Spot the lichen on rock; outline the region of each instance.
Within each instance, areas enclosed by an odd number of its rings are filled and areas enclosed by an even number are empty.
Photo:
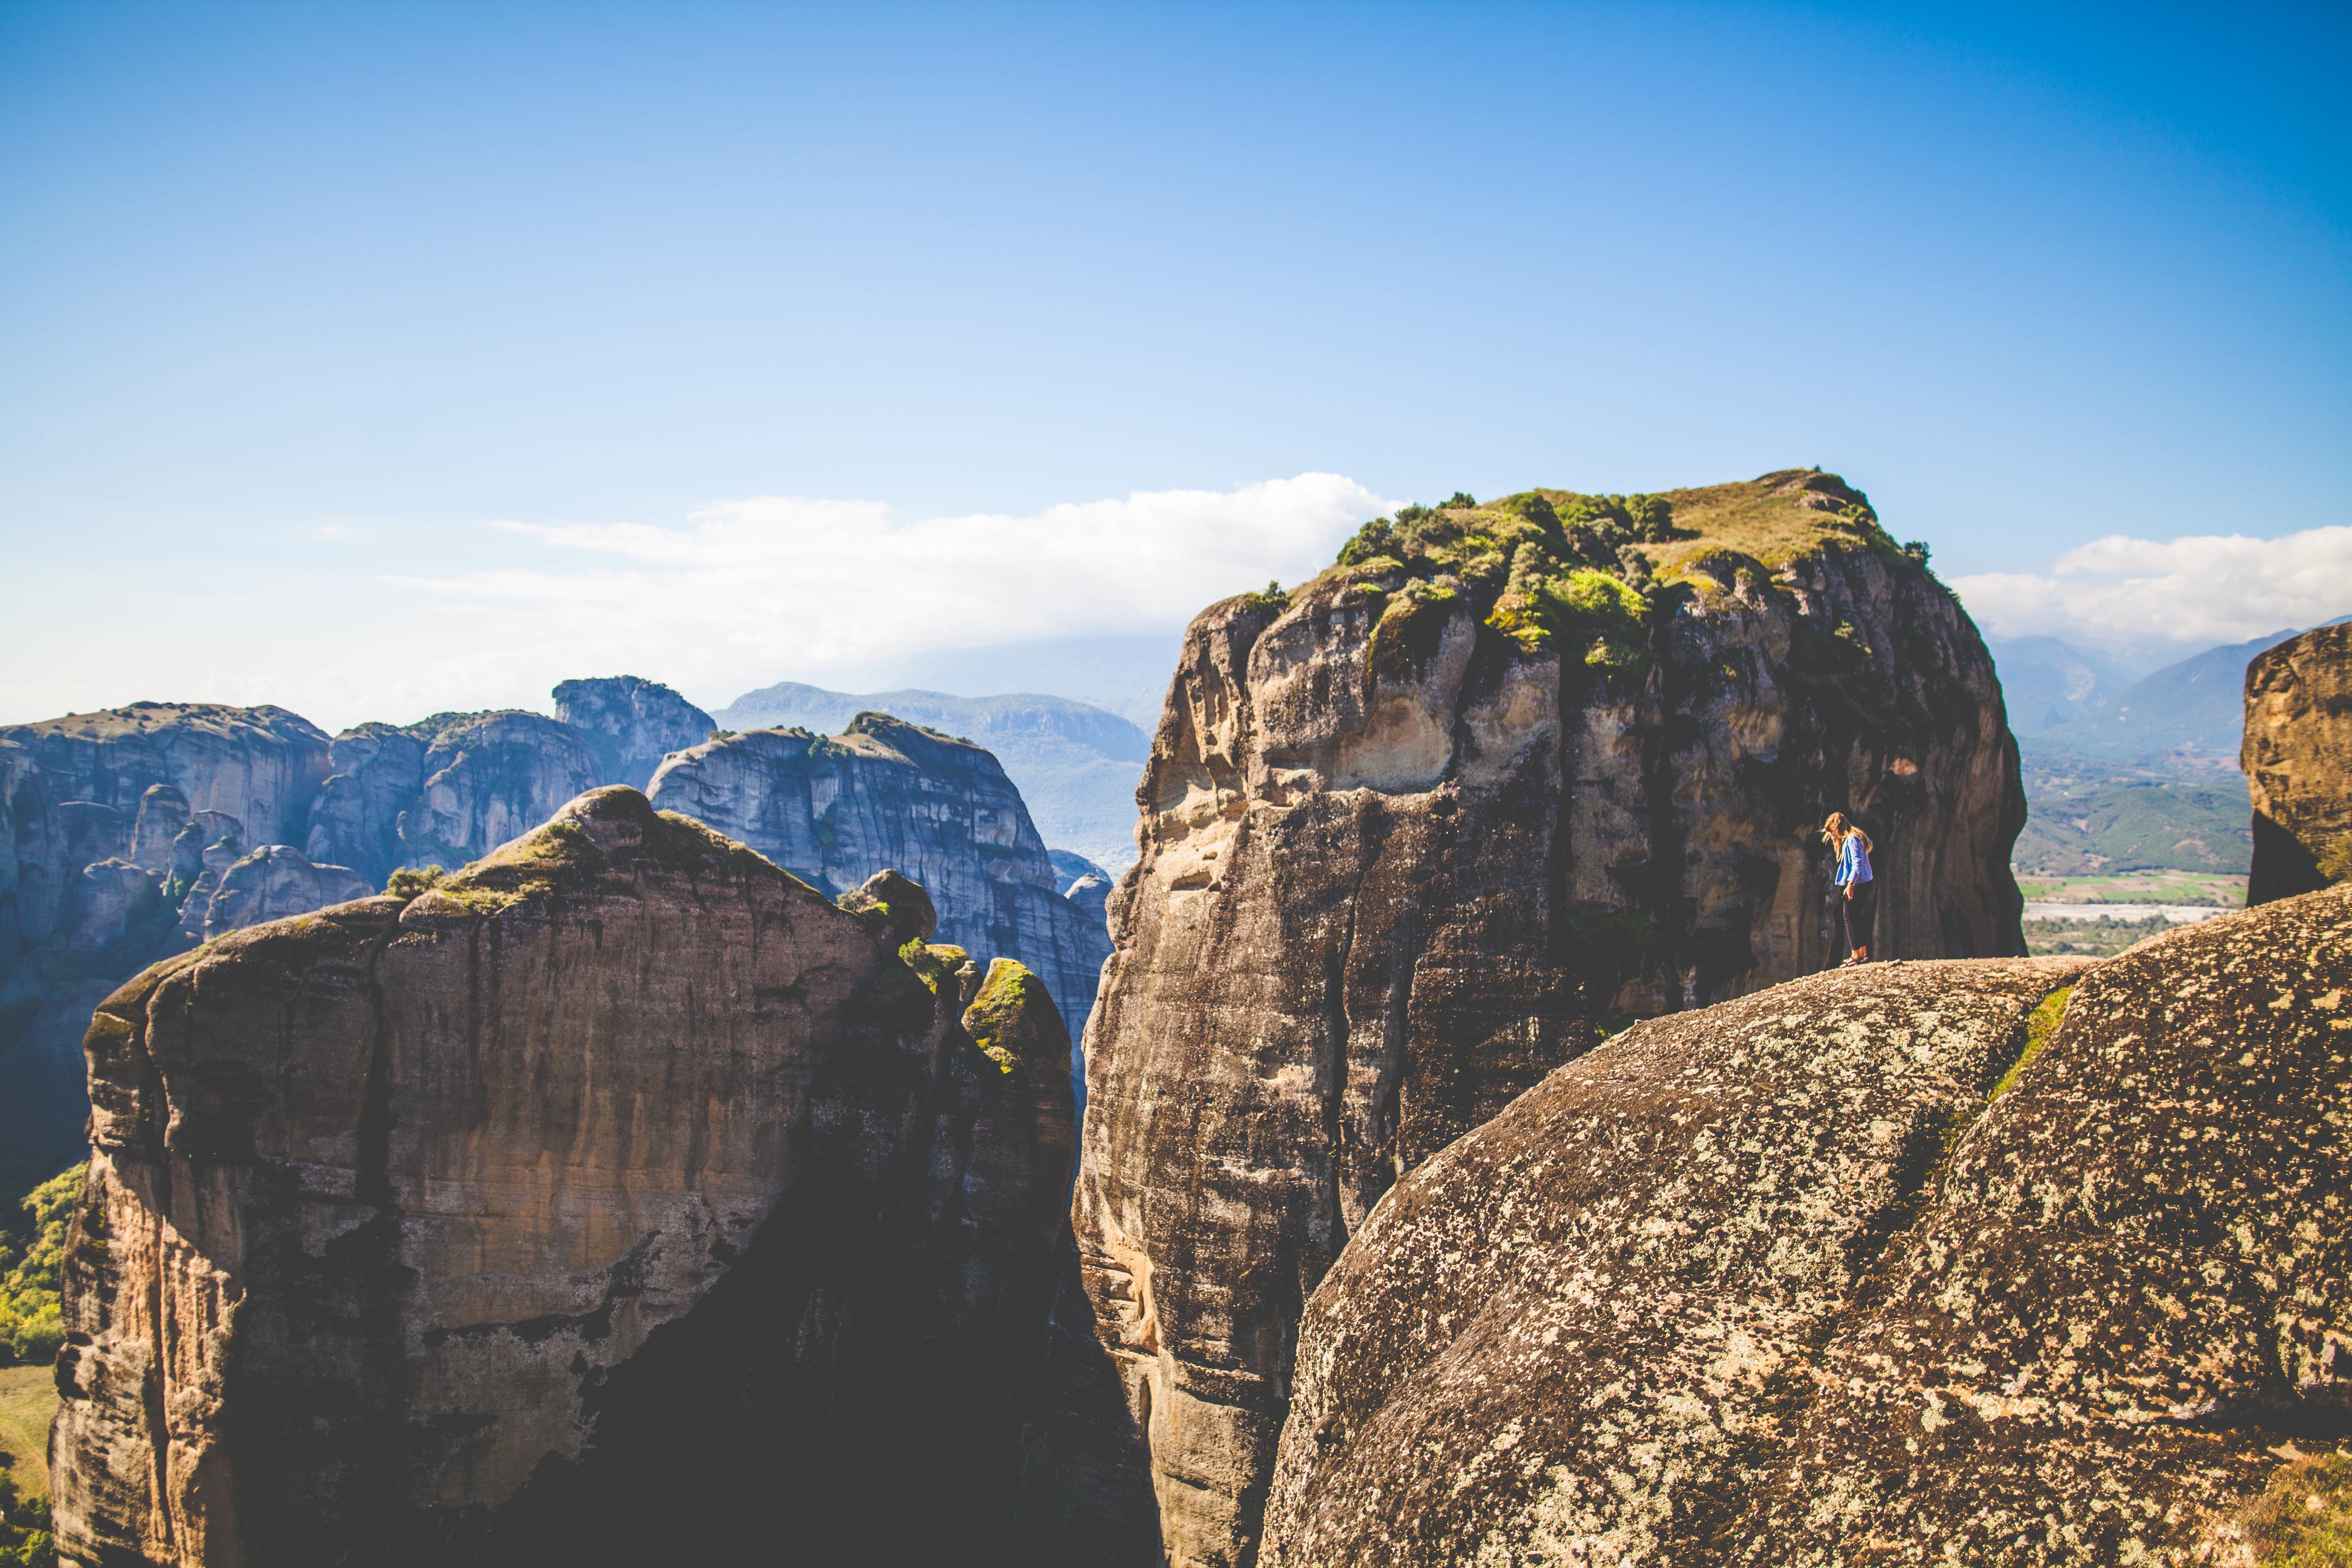
[[[1300,1334],[1298,1382],[1268,1504],[1265,1562],[1317,1565],[1654,1560],[1683,1564],[1996,1562],[2189,1564],[2222,1561],[2273,1474],[2352,1429],[2352,1149],[2337,1107],[2352,1081],[2352,888],[2183,928],[2093,968],[2067,959],[1869,966],[1643,1025],[1568,1067],[1400,1184],[1312,1297]]]

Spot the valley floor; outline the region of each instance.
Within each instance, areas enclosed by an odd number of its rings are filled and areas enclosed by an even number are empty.
[[[2037,875],[2021,870],[2017,873],[2018,885],[2027,902],[2026,918],[2032,921],[2036,904],[2159,904],[2241,909],[2245,903],[2247,877],[2168,869],[2148,869],[2097,875],[2059,876]]]
[[[52,1366],[45,1364],[0,1367],[0,1461],[15,1482],[19,1496],[28,1500],[47,1496],[48,1489],[47,1450],[48,1428],[58,1402]]]

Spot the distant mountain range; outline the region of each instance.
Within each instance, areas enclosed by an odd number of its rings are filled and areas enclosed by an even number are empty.
[[[2287,628],[2242,643],[2212,647],[2138,677],[2116,660],[2045,636],[1990,642],[2014,733],[2039,741],[2045,754],[2053,746],[2095,757],[2152,764],[2165,756],[2189,769],[2234,768],[2242,733],[2244,670],[2255,656],[2306,628]]]
[[[719,727],[738,731],[799,726],[829,734],[837,731],[860,711],[877,711],[974,742],[992,751],[1017,787],[1041,835],[1053,848],[1074,851],[1116,876],[1135,860],[1136,788],[1150,752],[1150,738],[1135,722],[1102,708],[1071,699],[1037,693],[1015,693],[973,698],[920,689],[848,694],[793,682],[783,682],[745,694],[712,715]]]
[[[2216,647],[2137,677],[2113,660],[2046,636],[1990,642],[2013,732],[2019,736],[2030,817],[2013,855],[2023,873],[2067,877],[2158,868],[2242,875],[2251,858],[2250,808],[2237,766],[2242,731],[2244,671],[2255,656],[2299,633],[2290,628],[2238,644]]]

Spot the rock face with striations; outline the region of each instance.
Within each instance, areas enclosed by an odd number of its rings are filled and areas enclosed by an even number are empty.
[[[540,715],[522,711],[438,715],[407,728],[425,742],[419,794],[394,819],[403,865],[458,867],[526,833],[574,795],[605,782],[600,763],[582,736],[570,727]]]
[[[205,855],[224,841],[242,847],[250,823],[264,837],[298,833],[328,761],[325,734],[282,709],[148,702],[0,730],[0,1184],[20,1192],[79,1159],[87,1109],[79,1041],[93,1005],[131,972],[201,936],[217,875],[205,884]],[[216,858],[224,869],[243,849]]]
[[[223,872],[205,914],[204,934],[207,937],[369,897],[377,890],[368,880],[348,867],[312,864],[300,851],[285,845],[266,846],[233,862]]]
[[[310,1565],[476,1561],[644,1562],[734,1550],[782,1518],[820,1562],[849,1545],[930,1552],[986,1511],[992,1420],[1042,1327],[1072,1149],[1067,1037],[1035,983],[1006,964],[972,995],[918,978],[889,911],[847,912],[748,849],[611,787],[411,901],[383,896],[236,932],[147,972],[103,1003],[88,1036],[95,1152],[66,1259],[68,1324],[52,1468],[62,1563]],[[912,1467],[940,1512],[905,1508],[896,1466]]]
[[[2252,905],[2307,891],[2352,876],[2352,623],[2317,627],[2257,656],[2246,668],[2244,730],[2241,762],[2252,800],[2253,852],[2247,900]]]
[[[1531,492],[1486,508],[1414,509],[1367,527],[1333,569],[1281,599],[1252,595],[1213,606],[1190,627],[1140,793],[1142,858],[1110,901],[1116,951],[1088,1035],[1090,1102],[1076,1220],[1088,1289],[1148,1440],[1172,1563],[1249,1563],[1286,1408],[1304,1300],[1397,1177],[1489,1118],[1620,1020],[1730,998],[1823,966],[1836,951],[1819,826],[1831,809],[1859,816],[1879,845],[1879,953],[1915,958],[2022,953],[2018,897],[2006,860],[2025,810],[1990,658],[1958,603],[1834,476],[1800,471],[1661,498]]]
[[[557,719],[580,731],[598,754],[606,781],[646,790],[667,754],[708,741],[716,724],[710,716],[666,685],[632,676],[566,680],[552,689]]]
[[[756,731],[707,742],[671,756],[649,792],[657,805],[684,813],[748,844],[830,893],[853,888],[884,868],[896,868],[924,886],[937,909],[940,941],[965,948],[983,965],[995,957],[1013,957],[1043,979],[1066,1018],[1083,1021],[1090,1011],[1109,939],[1100,922],[1057,894],[1055,871],[1019,794],[988,751],[880,714],[860,714],[841,734],[825,738],[803,730]]]
[[[1636,1028],[1574,1063],[1401,1183],[1309,1302],[1260,1561],[1299,1565],[1667,1561],[1678,1564],[2174,1563],[2238,1561],[2241,1509],[2301,1454],[2352,1431],[2352,1142],[2339,1111],[2352,1072],[2352,888],[2181,928],[2084,973],[2074,960],[1893,965],[1819,977]]]
[[[171,785],[188,810],[220,812],[241,822],[256,842],[295,842],[304,831],[311,799],[327,773],[330,742],[322,731],[281,708],[142,702],[125,708],[0,729],[0,739],[26,746],[58,799],[105,804],[133,823],[151,785]]]

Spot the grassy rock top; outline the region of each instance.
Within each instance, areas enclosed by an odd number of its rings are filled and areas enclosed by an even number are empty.
[[[1465,495],[1434,508],[1411,506],[1366,524],[1342,549],[1336,569],[1357,593],[1390,595],[1382,618],[1403,623],[1425,613],[1429,592],[1415,593],[1414,583],[1435,584],[1439,593],[1468,592],[1489,626],[1510,637],[1528,654],[1557,648],[1591,667],[1629,668],[1641,662],[1650,611],[1645,590],[1685,583],[1707,596],[1735,586],[1744,572],[1762,581],[1830,551],[1873,553],[1893,570],[1924,570],[1925,550],[1897,545],[1885,531],[1865,496],[1836,477],[1813,470],[1784,470],[1748,481],[1646,495],[1597,495],[1538,488],[1481,505]]]
[[[992,962],[979,991],[962,1016],[962,1026],[977,1047],[1005,1073],[1011,1074],[1021,1062],[1036,1057],[1041,1051],[1060,1053],[1056,1069],[1066,1064],[1068,1046],[1066,1027],[1045,985],[1035,974],[1015,961],[1000,957]]]
[[[117,709],[74,714],[0,729],[0,734],[28,741],[52,735],[100,742],[167,730],[205,730],[226,735],[257,731],[272,739],[327,740],[326,733],[293,711],[271,705],[246,707],[215,703],[174,703],[140,701]]]
[[[622,784],[589,791],[568,803],[547,823],[423,889],[415,899],[416,913],[493,914],[529,901],[596,892],[608,874],[631,876],[645,868],[684,873],[696,879],[772,879],[822,900],[814,889],[751,849],[678,813],[656,811],[639,791]]]

